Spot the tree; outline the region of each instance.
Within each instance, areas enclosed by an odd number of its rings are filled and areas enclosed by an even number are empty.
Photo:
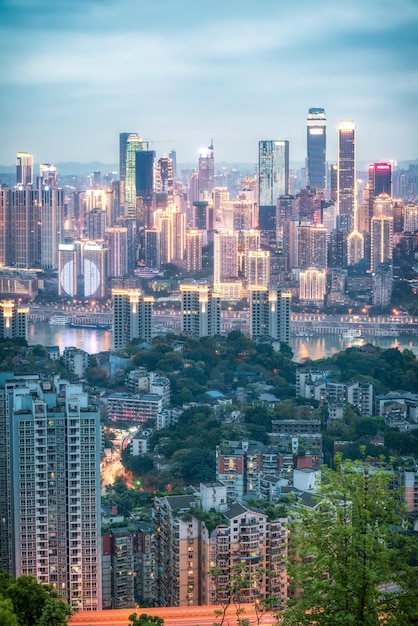
[[[164,619],[157,616],[153,616],[143,613],[138,616],[135,612],[128,617],[131,623],[129,626],[164,626]]]
[[[13,605],[10,599],[0,598],[0,624],[3,626],[18,626],[17,616],[14,612]]]
[[[320,493],[321,500],[315,510],[301,510],[299,518],[294,522],[292,537],[295,544],[289,548],[292,555],[289,571],[293,596],[287,609],[281,617],[283,626],[294,626],[314,623],[318,626],[377,626],[381,624],[401,626],[418,622],[418,611],[416,603],[417,585],[417,570],[409,560],[416,554],[417,542],[402,530],[403,519],[402,500],[399,493],[389,488],[389,476],[382,472],[370,474],[365,463],[341,462],[341,457],[336,457],[336,471],[324,470],[324,483]]]
[[[3,595],[10,600],[15,614],[17,618],[19,626],[64,626],[67,622],[67,618],[71,613],[70,608],[50,586],[39,584],[34,576],[22,575],[9,585]]]

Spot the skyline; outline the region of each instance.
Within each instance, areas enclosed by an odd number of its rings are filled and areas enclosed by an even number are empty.
[[[214,140],[216,161],[256,163],[259,140],[271,139],[290,140],[290,161],[303,162],[306,156],[306,121],[309,107],[324,107],[327,119],[327,161],[336,160],[338,122],[352,118],[358,130],[358,161],[413,160],[417,158],[418,128],[416,123],[418,43],[415,36],[418,20],[418,4],[413,0],[360,2],[355,0],[343,8],[328,0],[313,5],[301,0],[288,7],[271,0],[258,2],[256,15],[248,0],[199,6],[198,13],[190,0],[182,0],[176,4],[163,0],[156,5],[147,0],[87,0],[80,5],[67,0],[52,5],[44,0],[6,0],[3,4],[0,31],[0,67],[3,75],[0,90],[0,163],[11,166],[18,151],[31,152],[37,162],[99,161],[117,163],[119,132],[137,132],[160,154],[176,149],[178,162],[197,162],[199,150]]]

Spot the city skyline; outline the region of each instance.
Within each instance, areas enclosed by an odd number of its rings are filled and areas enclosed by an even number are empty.
[[[311,6],[301,0],[289,8],[268,0],[258,4],[255,16],[248,2],[202,5],[197,12],[189,0],[177,4],[106,0],[91,0],[80,5],[65,1],[52,6],[43,1],[7,1],[2,10],[0,54],[2,73],[0,114],[2,139],[0,163],[11,166],[18,150],[34,154],[36,162],[88,161],[117,162],[119,132],[138,132],[159,154],[176,149],[179,162],[197,162],[199,150],[213,138],[216,161],[256,163],[258,141],[269,139],[290,140],[290,161],[303,162],[306,156],[306,115],[310,107],[324,107],[327,118],[327,161],[336,161],[336,130],[341,119],[353,119],[358,129],[358,161],[415,160],[418,132],[415,119],[417,95],[416,62],[418,7],[414,1],[361,3],[357,0],[344,8],[326,0]]]

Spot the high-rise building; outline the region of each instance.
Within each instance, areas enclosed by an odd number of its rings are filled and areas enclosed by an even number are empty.
[[[210,198],[214,187],[214,150],[213,141],[211,141],[211,145],[205,150],[200,153],[198,163],[198,199]]]
[[[86,214],[87,232],[87,238],[93,241],[102,240],[105,238],[106,226],[106,214],[104,210],[98,209],[93,209]]]
[[[202,231],[193,229],[187,231],[186,236],[186,260],[187,272],[192,274],[202,270],[202,258],[203,236]]]
[[[315,226],[307,224],[300,224],[297,228],[297,266],[301,269],[307,269],[311,267],[322,270],[327,268],[327,229],[321,225]]]
[[[352,120],[340,121],[338,129],[338,145],[337,149],[338,161],[337,166],[338,170],[337,181],[337,195],[338,211],[340,216],[345,215],[350,216],[352,220],[351,229],[355,226],[354,221],[357,200],[356,169],[356,126]]]
[[[133,288],[121,288],[112,289],[113,317],[113,348],[117,350],[125,348],[127,344],[136,339],[141,339],[150,342],[152,339],[152,314],[154,301],[152,297],[144,297],[139,289]]]
[[[156,595],[161,606],[188,606],[200,604],[215,605],[228,603],[237,562],[243,565],[243,580],[251,580],[251,584],[239,590],[250,604],[257,603],[270,596],[275,596],[281,605],[287,597],[287,583],[285,561],[287,550],[286,519],[278,519],[269,522],[266,515],[259,510],[243,503],[228,504],[226,486],[218,480],[207,484],[201,484],[199,493],[176,496],[155,497],[153,516],[156,553]],[[199,521],[193,514],[193,509],[197,507],[204,512],[218,511],[219,521],[213,530],[207,528],[205,522]],[[208,564],[217,569],[218,575],[208,575]]]
[[[173,203],[174,191],[173,164],[170,157],[162,157],[157,161],[155,181],[156,193],[165,196],[165,204],[167,205]]]
[[[330,234],[330,239],[328,251],[328,266],[331,268],[337,268],[342,269],[347,267],[347,233],[337,230],[332,230]]]
[[[39,195],[37,191],[32,189],[30,185],[25,187],[18,187],[8,192],[9,196],[10,226],[9,234],[10,236],[10,258],[8,264],[21,268],[29,268],[39,266],[40,258],[40,216]]]
[[[255,250],[257,251],[250,250],[248,256],[248,273],[247,278],[249,286],[267,286],[270,281],[270,251]]]
[[[33,155],[26,152],[18,152],[16,159],[16,185],[22,185],[24,186],[33,185]]]
[[[69,243],[67,244],[60,244],[58,252],[58,295],[73,297],[77,295],[78,253],[78,247],[73,243]]]
[[[96,242],[86,242],[83,249],[83,270],[84,292],[84,297],[91,298],[104,298],[106,295],[107,281],[107,257],[108,249],[101,244]]]
[[[418,231],[418,204],[409,203],[404,206],[404,220],[403,229],[405,233],[414,233]]]
[[[10,240],[9,229],[10,217],[8,208],[9,204],[9,198],[8,189],[0,187],[0,267],[8,264],[10,257]]]
[[[307,124],[307,166],[306,170],[307,178],[307,186],[318,191],[326,189],[326,121],[325,110],[322,108],[310,108],[308,113]]]
[[[19,306],[14,300],[0,300],[0,339],[11,339],[20,338],[27,339],[28,335],[28,317],[29,309],[23,306]]]
[[[41,208],[41,224],[40,228],[41,242],[40,250],[41,254],[41,267],[45,269],[58,269],[58,254],[59,246],[63,240],[64,218],[64,197],[63,190],[53,186],[46,185],[40,188]]]
[[[180,285],[182,313],[182,333],[188,335],[200,337],[215,336],[220,334],[221,330],[221,300],[220,295],[216,293],[204,282],[196,281],[192,283],[184,283]]]
[[[373,217],[371,220],[371,253],[370,268],[373,272],[382,263],[392,262],[393,254],[393,217]]]
[[[160,269],[161,265],[161,231],[156,229],[149,229],[145,231],[145,262],[147,267],[155,269]]]
[[[290,336],[290,310],[291,294],[284,291],[276,285],[269,285],[268,287],[256,286],[249,286],[250,322],[250,334],[253,339],[264,336],[270,336],[272,339],[289,344]]]
[[[176,261],[183,261],[185,257],[186,243],[186,214],[177,211],[172,213],[173,225],[173,259]]]
[[[391,303],[393,283],[393,268],[391,263],[382,263],[376,267],[373,273],[372,298],[372,304],[375,306],[387,306]]]
[[[263,232],[270,235],[276,236],[276,206],[279,196],[289,195],[289,142],[286,140],[262,140],[259,144],[259,229]]]
[[[348,234],[347,239],[347,265],[355,265],[364,258],[364,238],[363,234],[355,230]]]
[[[126,227],[111,227],[106,230],[106,236],[108,248],[108,276],[122,278],[128,274],[128,231]]]
[[[137,133],[130,133],[127,139],[126,144],[125,178],[124,194],[125,196],[125,215],[135,218],[136,214],[136,156],[137,152],[142,151],[142,139]]]
[[[1,567],[15,576],[34,575],[40,583],[52,585],[74,610],[97,610],[102,608],[101,552],[100,445],[101,438],[100,413],[89,404],[89,397],[80,384],[72,384],[58,377],[51,380],[41,379],[37,376],[15,377],[11,374],[6,381],[3,376],[0,397],[0,428],[5,437],[7,452],[0,458],[0,477],[2,497],[2,557],[6,558]]]
[[[232,280],[238,278],[238,238],[237,233],[230,231],[225,231],[214,234],[214,286],[215,290],[218,290],[218,285],[223,282]]]
[[[310,268],[300,272],[300,301],[309,303],[315,306],[323,306],[326,289],[326,272],[322,270],[318,270],[314,268]]]
[[[374,216],[373,207],[374,200],[382,193],[386,194],[390,197],[392,197],[392,167],[390,163],[374,163],[369,165],[368,173],[369,209],[369,220]]]
[[[136,191],[136,196],[142,204],[144,212],[144,223],[148,228],[152,228],[152,215],[154,196],[154,175],[155,151],[145,150],[136,151],[136,171],[135,175]]]

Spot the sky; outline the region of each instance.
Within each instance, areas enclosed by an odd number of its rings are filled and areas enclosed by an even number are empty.
[[[213,139],[216,161],[256,163],[259,139],[289,139],[291,160],[303,163],[306,155],[306,118],[309,107],[324,107],[327,115],[327,155],[330,162],[336,157],[336,129],[340,120],[351,119],[357,124],[358,161],[412,160],[418,157],[418,0],[238,0],[0,0],[0,164],[13,165],[17,151],[33,152],[35,162],[118,162],[118,136],[120,132],[138,132],[160,156],[175,148],[178,162],[197,162],[199,150]]]

